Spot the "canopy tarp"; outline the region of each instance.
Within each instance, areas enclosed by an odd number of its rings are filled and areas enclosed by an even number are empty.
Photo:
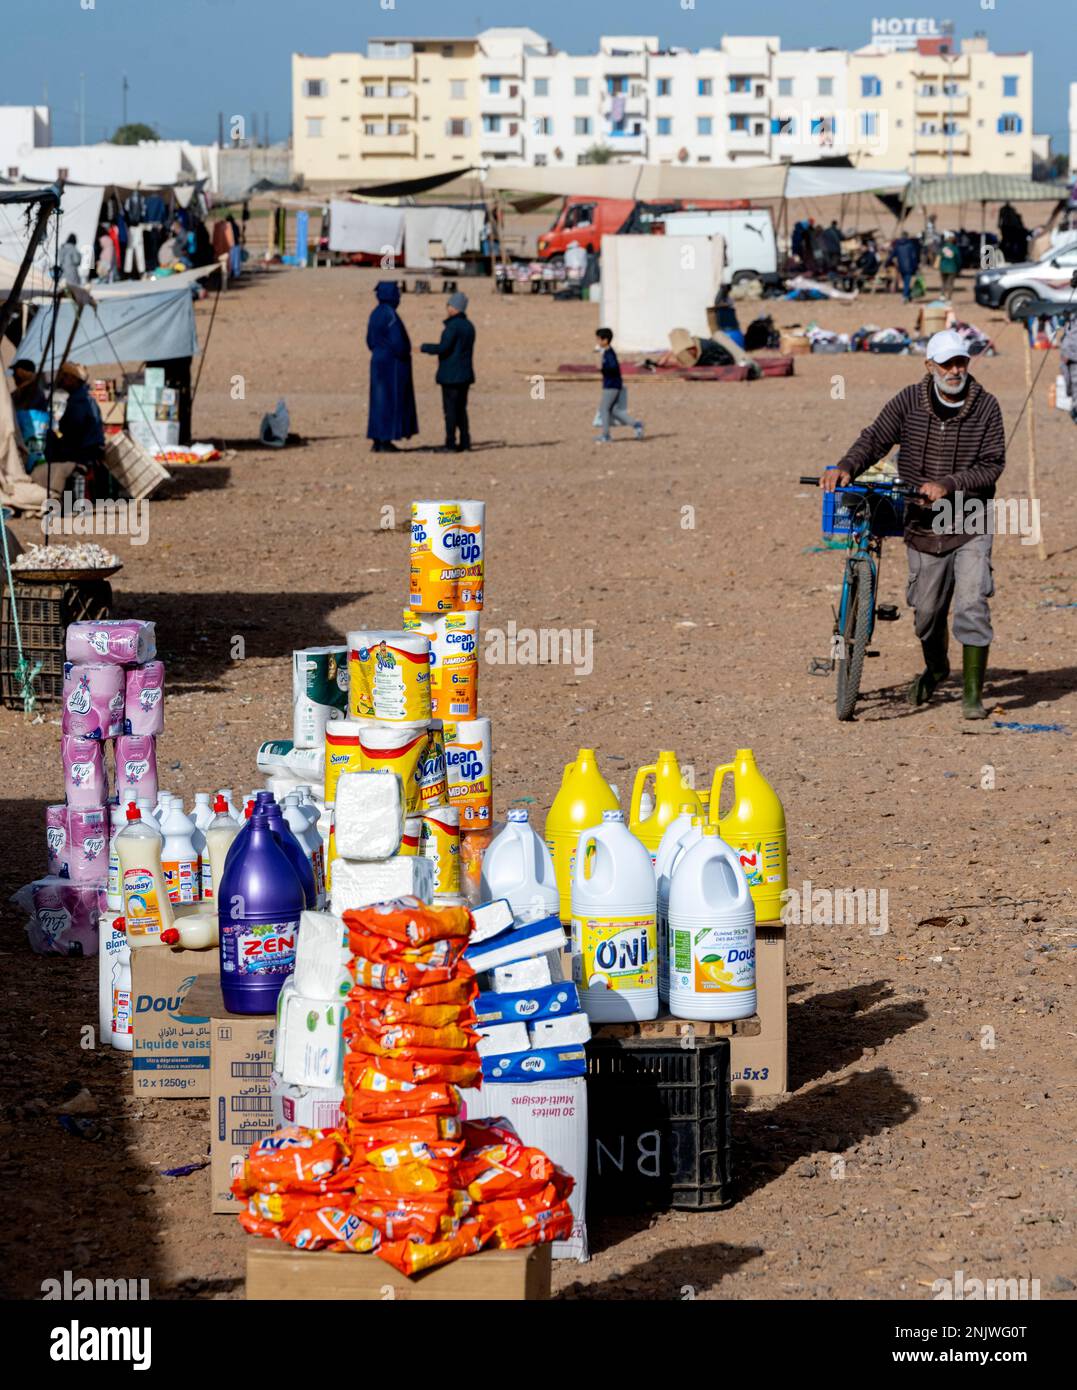
[[[152,291],[104,298],[84,308],[69,354],[70,360],[87,365],[160,360],[192,356],[199,351],[190,289],[181,287],[170,294]],[[42,370],[49,370],[50,363],[42,360],[48,340],[53,307],[47,303],[36,314],[19,347],[19,355],[34,361]],[[70,335],[77,307],[69,298],[60,304],[55,342],[61,352]]]
[[[428,269],[435,264],[430,252],[430,242],[442,242],[444,258],[455,259],[466,253],[481,251],[482,234],[486,218],[485,208],[481,205],[472,207],[420,206],[404,208],[404,258],[406,266],[413,269]]]
[[[365,198],[379,199],[412,197],[443,186],[472,172],[474,165],[466,168],[426,175],[420,177],[350,189],[349,192]]]
[[[65,186],[62,191],[58,235],[61,246],[73,232],[80,251],[89,250],[96,257],[96,240],[104,189],[98,186],[75,187]],[[28,224],[24,210],[17,205],[0,205],[0,256],[20,264],[28,242],[33,219]],[[46,235],[34,259],[34,268],[46,274],[56,261],[57,229],[55,222],[50,221]],[[5,188],[5,192],[21,189],[41,192],[41,184],[22,182]]]
[[[1046,183],[1015,175],[980,173],[934,178],[916,178],[911,180],[905,189],[904,200],[906,206],[947,206],[970,202],[1014,203],[1039,201],[1054,202],[1068,200],[1069,188],[1065,183]]]
[[[678,199],[748,199],[813,197],[905,187],[910,175],[895,171],[869,171],[823,166],[771,165],[724,168],[644,164],[573,165],[564,168],[500,166],[487,170],[485,189],[519,194],[614,198],[657,202]]]

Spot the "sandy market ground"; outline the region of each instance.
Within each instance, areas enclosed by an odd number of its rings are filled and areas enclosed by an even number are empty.
[[[421,451],[441,441],[431,359],[415,357],[422,439],[394,458],[367,452],[364,330],[375,273],[340,270],[271,273],[221,299],[195,410],[196,436],[224,442],[222,462],[177,469],[175,483],[151,504],[149,544],[122,547],[115,613],[154,618],[169,680],[162,783],[191,800],[196,788],[256,786],[256,745],[290,730],[289,652],[364,625],[395,625],[406,592],[407,538],[399,527],[414,496],[473,494],[488,499],[487,627],[591,627],[595,661],[590,675],[559,667],[483,666],[480,705],[494,719],[497,801],[531,795],[544,815],[566,760],[588,744],[620,786],[660,748],[674,748],[704,778],[738,746],[752,746],[788,810],[791,883],[887,891],[890,930],[816,925],[789,930],[789,1093],[735,1115],[736,1203],[720,1213],[647,1216],[592,1227],[592,1262],[555,1268],[555,1288],[566,1297],[625,1298],[928,1298],[937,1277],[1036,1277],[1045,1297],[1072,1297],[1077,1280],[1074,1234],[1074,1005],[1077,670],[1077,430],[1045,402],[1052,361],[1034,395],[1046,560],[1014,537],[997,541],[989,722],[963,723],[953,680],[935,706],[913,713],[901,697],[919,655],[904,602],[901,543],[887,544],[881,598],[902,605],[902,620],[880,630],[858,721],[836,723],[831,682],[807,676],[809,658],[826,653],[841,557],[819,548],[818,495],[795,481],[831,462],[892,393],[923,371],[919,358],[866,355],[798,358],[793,380],[633,385],[631,406],[646,418],[647,440],[593,446],[594,386],[548,384],[541,400],[528,378],[590,356],[598,306],[472,289],[480,381],[473,394],[474,453],[455,459]],[[36,958],[5,907],[0,1174],[10,1201],[4,1283],[12,1296],[35,1297],[48,1276],[149,1277],[153,1297],[242,1297],[244,1240],[234,1219],[208,1215],[208,1172],[167,1179],[160,1170],[200,1162],[207,1153],[207,1101],[135,1101],[124,1056],[79,1046],[84,1025],[96,1023],[96,962]],[[62,797],[56,714],[33,726],[5,709],[3,897],[44,870],[43,804]],[[966,281],[957,306],[999,338],[1000,355],[975,365],[1013,427],[1025,390],[1020,330],[972,306]],[[915,311],[883,295],[849,305],[767,302],[779,324],[912,326]],[[280,453],[257,447],[257,422],[283,396],[301,443]],[[95,1097],[98,1140],[65,1134],[55,1112],[82,1085]],[[402,306],[415,345],[436,335],[443,300],[412,296]],[[1016,435],[1003,493],[1025,496],[1025,428]],[[1066,726],[1063,733],[998,728],[994,720]],[[210,304],[197,309],[204,341]]]

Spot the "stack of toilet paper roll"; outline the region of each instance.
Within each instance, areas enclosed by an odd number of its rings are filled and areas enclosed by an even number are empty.
[[[47,874],[74,884],[104,888],[108,875],[111,811],[141,797],[157,800],[156,738],[163,728],[164,665],[156,659],[155,624],[138,619],[72,623],[66,631],[61,746],[65,800],[46,806]],[[114,747],[113,802],[109,802],[110,773],[107,748]]]

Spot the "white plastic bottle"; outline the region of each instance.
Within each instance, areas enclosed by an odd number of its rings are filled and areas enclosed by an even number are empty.
[[[125,941],[124,945],[113,954],[111,968],[111,1000],[110,1041],[113,1049],[133,1051],[133,1015],[131,954],[130,945]],[[126,919],[118,918],[116,922],[123,924]]]
[[[107,905],[110,911],[118,913],[122,911],[123,901],[118,856],[115,845],[116,838],[126,824],[126,817],[124,809],[120,804],[109,805],[110,824],[108,874],[106,891]],[[102,1037],[106,1030],[102,1027]]]
[[[162,824],[163,837],[162,862],[169,899],[173,904],[195,902],[201,899],[201,860],[193,839],[195,827],[178,803],[178,798],[171,797]]]
[[[204,833],[213,818],[214,814],[211,802],[210,792],[196,792],[194,803],[190,816],[198,830]]]
[[[239,824],[241,823],[243,818],[241,810],[233,803],[233,788],[222,788],[217,791],[214,803],[214,809],[216,812],[216,797],[223,797],[226,804],[227,813]]]
[[[283,798],[282,813],[285,822],[294,834],[310,863],[314,879],[317,905],[320,909],[324,905],[325,893],[324,854],[320,837],[301,808],[299,796],[294,793],[289,793]]]
[[[488,846],[483,857],[481,873],[481,896],[483,901],[502,898],[507,899],[517,919],[531,920],[559,913],[559,896],[551,854],[544,841],[529,824],[529,812],[524,808],[509,808],[505,826]]]
[[[677,817],[666,827],[655,856],[655,866],[657,897],[656,906],[656,924],[658,959],[658,986],[661,1003],[668,1004],[669,997],[668,950],[668,908],[670,879],[674,865],[684,850],[699,839],[705,822],[691,803],[685,803]]]
[[[140,811],[142,820],[149,825],[160,834],[160,822],[152,802],[148,799],[139,799],[136,803]]]
[[[658,1013],[656,917],[656,880],[650,853],[625,824],[622,811],[606,810],[601,825],[580,832],[571,890],[573,977],[578,987],[582,1006],[593,1023],[655,1019]]]
[[[100,915],[98,930],[99,1016],[99,1039],[102,1045],[112,1046],[113,986],[113,968],[119,955],[129,955],[130,950],[125,928],[125,920],[121,913],[109,911]]]
[[[674,1017],[704,1020],[728,1020],[751,1017],[756,1011],[755,938],[755,905],[737,854],[718,836],[717,826],[705,826],[698,842],[685,851],[673,867],[669,901],[670,1010]]]
[[[162,788],[159,788],[157,800],[153,808],[154,817],[160,825],[161,824],[170,804],[171,794]]]
[[[159,944],[161,933],[173,926],[173,915],[165,882],[161,859],[162,838],[159,832],[142,820],[140,811],[134,803],[129,803],[126,810],[127,824],[117,837],[124,914],[130,950]]]
[[[203,864],[202,880],[203,898],[216,901],[218,885],[221,881],[228,851],[240,828],[240,821],[228,811],[228,803],[224,793],[218,793],[214,805],[215,815],[205,833],[206,845],[206,858]]]

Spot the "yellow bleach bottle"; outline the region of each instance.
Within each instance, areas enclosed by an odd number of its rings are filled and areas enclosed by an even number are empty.
[[[715,768],[709,800],[709,823],[717,826],[722,840],[734,850],[749,884],[758,923],[777,921],[781,918],[782,894],[787,885],[787,843],[785,815],[781,801],[759,770],[751,749],[738,749],[732,762]],[[734,778],[734,804],[728,815],[721,819],[719,812],[723,780],[728,774]]]
[[[654,861],[665,830],[678,816],[687,803],[698,816],[704,813],[697,793],[685,784],[675,753],[671,751],[660,751],[654,764],[641,766],[636,773],[630,805],[629,828],[649,850]],[[648,816],[641,816],[641,802],[648,777],[654,778],[654,808]]]
[[[552,857],[559,898],[560,920],[565,923],[572,921],[571,894],[577,846],[581,832],[602,823],[604,811],[621,809],[614,793],[598,768],[594,749],[580,749],[575,761],[566,765],[561,786],[548,813],[543,837]]]

